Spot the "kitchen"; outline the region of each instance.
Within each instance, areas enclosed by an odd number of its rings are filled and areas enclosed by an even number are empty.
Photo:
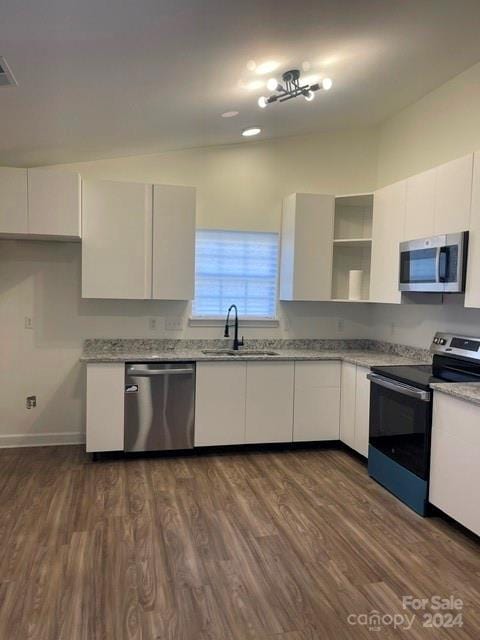
[[[416,614],[411,633],[421,638],[433,635],[422,615],[436,616],[435,637],[478,637],[480,513],[477,500],[480,399],[476,353],[480,336],[480,134],[480,53],[474,28],[479,9],[466,2],[464,16],[451,3],[431,22],[432,3],[420,2],[421,20],[406,3],[403,18],[421,24],[417,47],[379,67],[379,50],[357,47],[354,53],[380,87],[374,100],[340,55],[330,63],[304,65],[309,55],[277,40],[265,51],[255,48],[261,29],[232,65],[235,87],[227,97],[219,91],[211,114],[194,129],[172,97],[156,134],[147,129],[148,118],[133,132],[108,119],[118,80],[111,56],[125,35],[119,14],[115,41],[97,51],[98,76],[89,64],[90,81],[98,93],[97,121],[79,109],[85,130],[71,126],[76,92],[85,91],[75,55],[61,37],[70,21],[95,40],[105,19],[89,2],[80,16],[49,7],[56,36],[43,54],[70,52],[43,81],[58,102],[52,113],[29,68],[31,35],[12,13],[4,64],[18,84],[0,88],[0,97],[12,123],[0,148],[0,233],[2,346],[0,446],[4,547],[0,560],[0,637],[78,637],[267,638],[368,637],[370,628],[390,638],[389,616]],[[291,59],[305,77],[320,73],[314,100],[271,101],[264,109],[257,101],[276,92]],[[398,55],[396,36],[411,33],[393,13],[366,3],[372,27]],[[412,459],[424,469],[399,463],[401,445],[383,447],[380,436],[418,433],[419,424],[425,437]],[[134,36],[141,27],[149,37],[165,27],[145,5],[144,24],[131,14],[130,50],[154,67],[159,63],[134,48]],[[338,38],[369,33],[360,11],[350,26],[338,6],[325,21],[338,27]],[[37,92],[40,127],[22,111],[33,90]],[[454,598],[439,619],[433,597]],[[258,122],[259,135],[242,139],[241,130]],[[347,88],[352,105],[336,122]],[[161,108],[149,85],[143,103]],[[401,399],[383,383],[409,387]],[[380,625],[362,622],[375,611],[383,616]],[[412,599],[427,598],[426,609],[413,610]],[[217,67],[219,87],[233,84]],[[113,78],[102,87],[99,76],[111,68]],[[57,615],[61,601],[68,603],[67,612]]]

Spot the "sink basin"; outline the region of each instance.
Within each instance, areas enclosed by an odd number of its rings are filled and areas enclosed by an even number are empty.
[[[206,355],[231,356],[275,356],[279,355],[278,353],[273,351],[267,350],[255,350],[243,349],[238,351],[227,349],[206,349],[201,352]]]
[[[217,355],[221,356],[228,355],[235,355],[235,351],[227,349],[204,349],[206,350],[202,350],[202,353],[206,355]]]

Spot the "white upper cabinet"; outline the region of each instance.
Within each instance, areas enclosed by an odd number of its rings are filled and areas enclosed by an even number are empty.
[[[406,192],[406,202],[404,240],[410,240],[430,236],[434,234],[435,226],[434,220],[435,214],[435,198],[436,178],[437,174],[436,169],[432,169],[407,179]]]
[[[28,233],[27,191],[27,169],[0,167],[0,234],[10,234],[15,235]]]
[[[480,308],[480,152],[476,152],[474,156],[473,181],[472,188],[472,197],[470,219],[468,227],[470,231],[469,236],[469,241],[467,267],[467,276],[465,296],[465,306]]]
[[[152,185],[106,181],[84,180],[83,187],[82,241],[82,296],[88,298],[151,299],[152,282]]]
[[[28,230],[29,234],[55,238],[57,236],[66,239],[79,239],[81,234],[81,179],[79,173],[43,168],[28,169]]]
[[[471,203],[473,160],[473,153],[437,167],[435,203],[434,234],[443,234],[454,233],[467,230],[469,225]]]
[[[469,154],[419,174],[407,179],[406,204],[404,239],[409,240],[435,235],[452,233],[467,230],[469,225],[473,163],[473,155]]]
[[[280,272],[280,300],[317,301],[331,299],[332,271],[332,259],[335,198],[331,195],[304,194],[296,193],[286,197],[283,204],[281,261]]]
[[[407,181],[400,181],[376,191],[374,198],[372,236],[371,278],[370,283],[370,300],[374,302],[401,303],[401,295],[399,291],[399,243],[404,239],[406,194]]]
[[[196,189],[189,187],[177,186],[155,185],[153,193],[153,298],[171,300],[189,300],[194,298],[195,249],[195,215]]]

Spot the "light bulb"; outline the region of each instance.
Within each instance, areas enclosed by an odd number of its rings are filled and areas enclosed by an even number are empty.
[[[315,95],[313,91],[309,90],[304,96],[305,100],[310,101],[311,101],[314,99]]]
[[[273,91],[274,91],[277,89],[278,83],[276,79],[277,78],[270,78],[267,82],[267,86],[268,90]]]
[[[261,96],[258,100],[257,102],[259,107],[263,109],[264,108],[267,106],[268,102],[267,103],[267,99],[265,96]]]
[[[326,90],[330,90],[333,84],[332,80],[329,78],[324,78],[321,83],[323,89]]]

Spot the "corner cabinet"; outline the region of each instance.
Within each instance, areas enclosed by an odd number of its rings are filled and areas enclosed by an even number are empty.
[[[107,181],[85,180],[83,188],[82,243],[82,296],[86,298],[153,299],[186,300],[193,298],[194,277],[195,221],[195,192],[193,188]]]
[[[401,303],[401,294],[399,290],[399,243],[404,239],[404,235],[407,181],[400,181],[375,192],[373,208],[372,241],[370,286],[370,298],[371,302],[396,303]]]
[[[369,427],[370,384],[366,376],[370,369],[347,362],[342,363],[341,386],[340,429],[340,440],[363,456],[368,457]]]
[[[294,193],[285,198],[283,203],[281,245],[280,284],[280,301],[318,301],[331,299],[332,269],[332,255],[335,199],[333,195]]]

